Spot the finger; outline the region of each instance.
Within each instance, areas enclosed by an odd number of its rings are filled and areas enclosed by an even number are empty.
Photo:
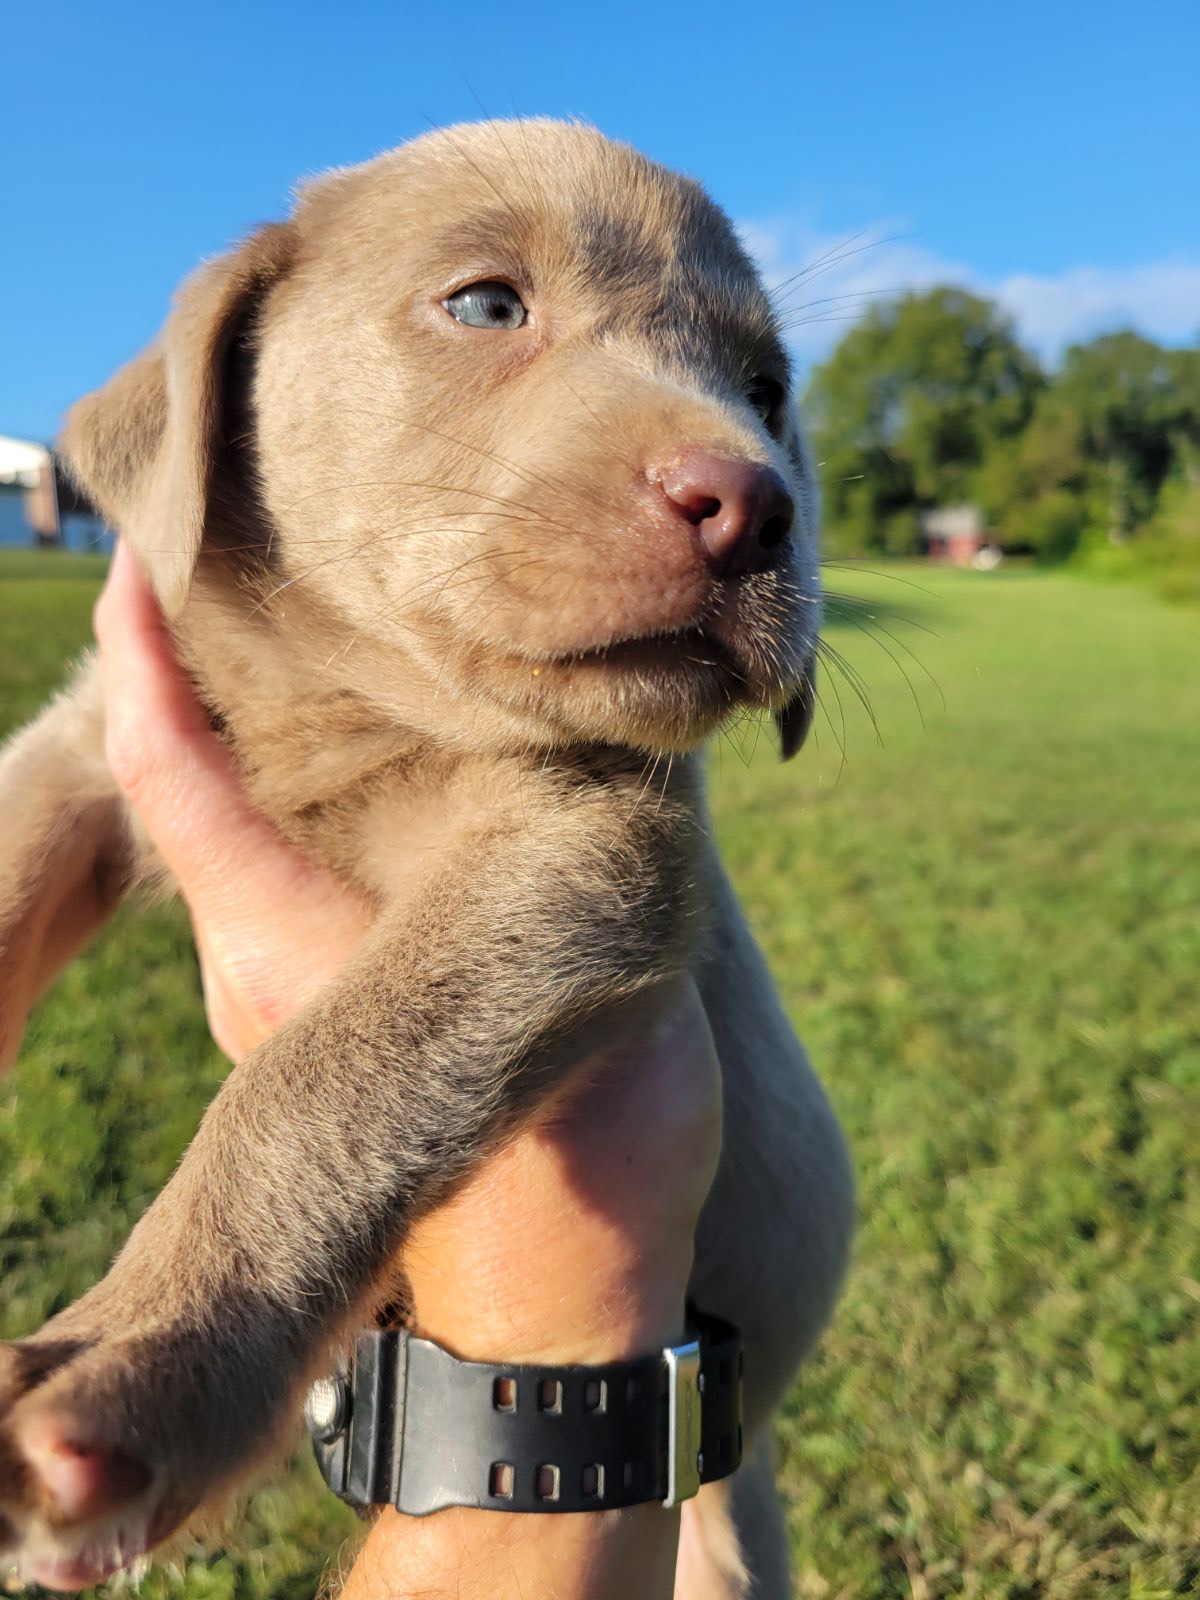
[[[106,755],[116,776],[171,865],[191,879],[232,826],[237,833],[260,824],[244,794],[228,753],[213,733],[193,687],[175,657],[168,631],[155,599],[130,550],[120,542],[93,618],[99,646],[106,714]]]
[[[156,601],[131,552],[119,543],[95,616],[105,698],[107,759],[197,916],[227,917],[234,899],[241,906],[270,906],[276,919],[285,919],[288,899],[316,896],[323,901],[354,899],[334,880],[314,870],[251,805],[228,750],[213,732],[191,682],[174,656],[169,634]]]
[[[119,755],[128,749],[136,766],[153,756],[149,741],[140,736],[148,720],[159,734],[185,741],[212,734],[191,683],[176,659],[168,630],[155,597],[130,548],[118,540],[102,592],[92,615],[98,643],[107,701],[109,739]]]

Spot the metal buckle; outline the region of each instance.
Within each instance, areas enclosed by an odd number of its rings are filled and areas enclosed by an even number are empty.
[[[668,1427],[667,1493],[662,1503],[668,1509],[698,1494],[701,1483],[702,1402],[700,1344],[696,1341],[662,1351],[667,1373]]]

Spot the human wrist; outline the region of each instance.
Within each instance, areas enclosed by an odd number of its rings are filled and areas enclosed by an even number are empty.
[[[623,1287],[619,1294],[583,1306],[570,1296],[553,1304],[547,1299],[540,1311],[537,1297],[527,1297],[518,1315],[493,1314],[486,1308],[455,1315],[422,1315],[419,1309],[412,1322],[414,1333],[434,1341],[462,1360],[505,1364],[553,1366],[598,1365],[639,1357],[675,1344],[681,1339],[685,1321],[684,1296],[680,1294],[669,1301],[661,1293]]]
[[[658,1005],[597,1046],[554,1102],[491,1156],[460,1190],[417,1224],[406,1243],[405,1260],[419,1330],[466,1359],[588,1364],[644,1354],[680,1337],[697,1218],[714,1169],[720,1134],[720,1100],[711,1038],[694,990],[664,990]]]
[[[517,1145],[493,1158],[486,1175],[465,1194],[415,1229],[404,1254],[414,1306],[413,1329],[467,1360],[549,1364],[594,1364],[637,1356],[677,1341],[682,1331],[686,1285],[691,1263],[691,1238],[649,1225],[639,1238],[592,1209],[572,1206],[567,1195],[553,1193],[554,1156],[525,1134]],[[515,1250],[513,1240],[524,1238],[528,1248]]]

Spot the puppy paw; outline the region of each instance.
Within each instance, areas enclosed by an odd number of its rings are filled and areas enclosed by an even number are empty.
[[[276,1441],[290,1409],[265,1365],[257,1366],[240,1350],[240,1370],[233,1367],[229,1351],[197,1329],[167,1329],[118,1337],[52,1339],[48,1334],[0,1347],[0,1566],[12,1564],[23,1579],[57,1591],[90,1587],[149,1552],[258,1461]]]
[[[52,1589],[72,1590],[98,1582],[148,1548],[154,1511],[153,1471],[139,1456],[133,1438],[118,1443],[119,1419],[102,1415],[72,1378],[72,1369],[85,1367],[96,1349],[86,1341],[46,1339],[0,1346],[0,1563],[13,1562],[22,1578]]]

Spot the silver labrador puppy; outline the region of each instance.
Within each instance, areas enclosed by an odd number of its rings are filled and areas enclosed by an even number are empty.
[[[852,1183],[840,1130],[779,1003],[712,846],[697,750],[727,715],[751,706],[773,711],[788,756],[810,720],[818,590],[814,487],[790,404],[789,367],[773,308],[727,219],[698,186],[583,127],[537,122],[457,127],[307,186],[288,222],[267,227],[187,282],[158,343],[73,410],[64,445],[81,481],[141,558],[169,617],[177,647],[262,810],[295,845],[369,894],[380,909],[374,937],[341,979],[230,1074],[180,1167],[101,1283],[39,1332],[0,1349],[0,1542],[25,1570],[93,1577],[153,1546],[287,1440],[304,1387],[338,1340],[370,1314],[380,1270],[410,1226],[553,1088],[594,1035],[673,975],[694,976],[719,1050],[725,1098],[724,1156],[696,1241],[694,1299],[743,1325],[749,1458],[731,1484],[706,1487],[688,1515],[734,1525],[758,1596],[787,1593],[786,1558],[764,1444],[769,1416],[833,1306],[852,1234]],[[90,667],[0,761],[0,1013],[11,1058],[29,1002],[135,884],[159,871],[106,766],[98,690]],[[58,1431],[95,1456],[105,1493],[70,1512],[55,1503],[24,1445]],[[711,1596],[751,1592],[729,1563],[712,1573]]]

